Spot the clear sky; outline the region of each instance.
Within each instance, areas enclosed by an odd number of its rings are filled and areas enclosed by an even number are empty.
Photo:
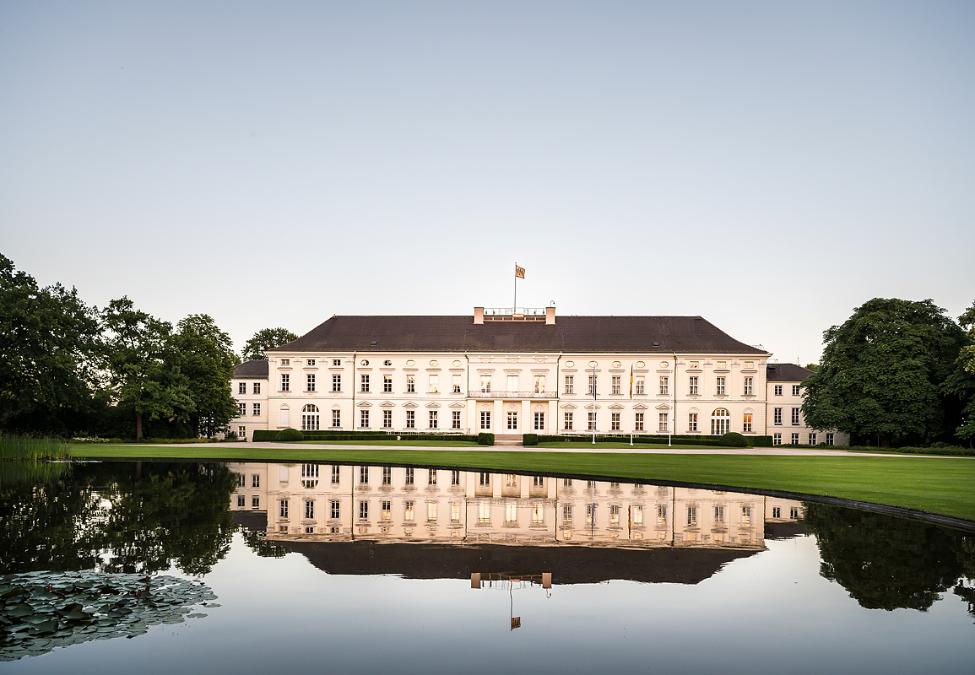
[[[975,297],[975,12],[974,2],[483,2],[74,2],[0,1],[0,250],[44,283],[72,283],[93,304],[127,293],[144,309],[174,322],[187,313],[208,312],[241,344],[255,329],[280,324],[302,333],[333,314],[469,314],[473,305],[510,305],[514,260],[527,268],[518,303],[541,306],[554,299],[561,314],[701,314],[744,342],[763,344],[782,360],[817,360],[823,331],[870,297],[932,298],[956,317]]]

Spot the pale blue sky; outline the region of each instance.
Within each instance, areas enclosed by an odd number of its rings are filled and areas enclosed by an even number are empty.
[[[819,358],[822,331],[871,296],[930,297],[956,315],[975,298],[975,2],[509,3],[27,2],[0,2],[0,250],[43,282],[73,283],[91,303],[128,293],[141,307],[172,321],[189,312],[210,312],[239,344],[259,327],[281,324],[301,333],[335,313],[468,313],[474,304],[510,305],[514,260],[528,268],[519,304],[542,305],[555,298],[561,314],[702,314],[742,341],[762,344],[783,360]]]

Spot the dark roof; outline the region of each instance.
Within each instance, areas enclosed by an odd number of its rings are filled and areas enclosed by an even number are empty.
[[[234,378],[241,378],[264,379],[268,379],[268,362],[265,358],[260,360],[252,360],[242,363],[235,367],[234,372]]]
[[[806,379],[813,374],[813,371],[795,364],[789,363],[767,364],[767,381],[789,381],[800,382]]]
[[[608,580],[621,579],[650,583],[698,584],[716,573],[732,561],[754,555],[757,550],[688,548],[667,548],[638,550],[601,547],[563,546],[450,545],[415,543],[337,542],[294,542],[268,539],[286,550],[301,553],[316,567],[330,574],[357,575],[396,575],[418,579],[448,579],[469,578],[472,572],[533,574],[552,571],[554,584],[596,583]]]
[[[605,352],[634,353],[747,354],[761,355],[767,352],[737,341],[700,316],[560,316],[552,326],[542,322],[488,321],[483,324],[474,324],[472,315],[461,316],[333,316],[297,340],[268,351],[297,351],[320,352],[334,351],[437,352],[568,352],[572,353]]]

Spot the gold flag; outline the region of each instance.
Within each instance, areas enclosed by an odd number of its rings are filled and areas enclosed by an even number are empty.
[[[525,277],[525,268],[521,267],[516,264],[515,267],[515,277],[518,278],[524,279]]]

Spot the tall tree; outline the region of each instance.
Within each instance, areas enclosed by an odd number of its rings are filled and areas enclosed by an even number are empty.
[[[90,403],[97,384],[99,344],[99,325],[97,311],[83,302],[74,288],[69,290],[59,284],[40,289],[33,277],[22,271],[16,271],[13,261],[0,254],[0,428],[29,431],[74,431],[84,422],[80,418]]]
[[[972,304],[959,318],[959,324],[965,332],[965,344],[961,349],[953,372],[945,383],[945,391],[950,396],[958,411],[958,425],[955,430],[955,436],[972,444],[975,440],[975,300]]]
[[[193,401],[193,411],[190,416],[191,426],[197,433],[210,437],[223,428],[236,414],[237,408],[228,386],[237,360],[230,336],[221,330],[210,316],[203,314],[188,315],[178,323],[176,332],[171,336],[171,366],[187,378],[190,396]]]
[[[929,300],[917,301],[878,298],[869,301],[856,309],[851,317],[840,326],[833,326],[824,333],[825,346],[819,370],[806,380],[803,412],[811,427],[834,428],[889,445],[892,441],[929,441],[945,432],[943,384],[951,372],[964,341],[962,330],[938,307]]]
[[[102,312],[103,324],[108,333],[106,340],[106,363],[115,400],[119,406],[129,408],[134,412],[136,439],[142,439],[144,420],[165,419],[172,421],[187,421],[194,408],[187,378],[180,372],[170,351],[171,325],[135,308],[131,300],[124,296],[111,302]]]
[[[266,358],[266,350],[277,347],[297,339],[297,335],[290,331],[282,327],[277,327],[273,328],[265,328],[255,333],[245,344],[242,354],[243,360],[261,360]]]

